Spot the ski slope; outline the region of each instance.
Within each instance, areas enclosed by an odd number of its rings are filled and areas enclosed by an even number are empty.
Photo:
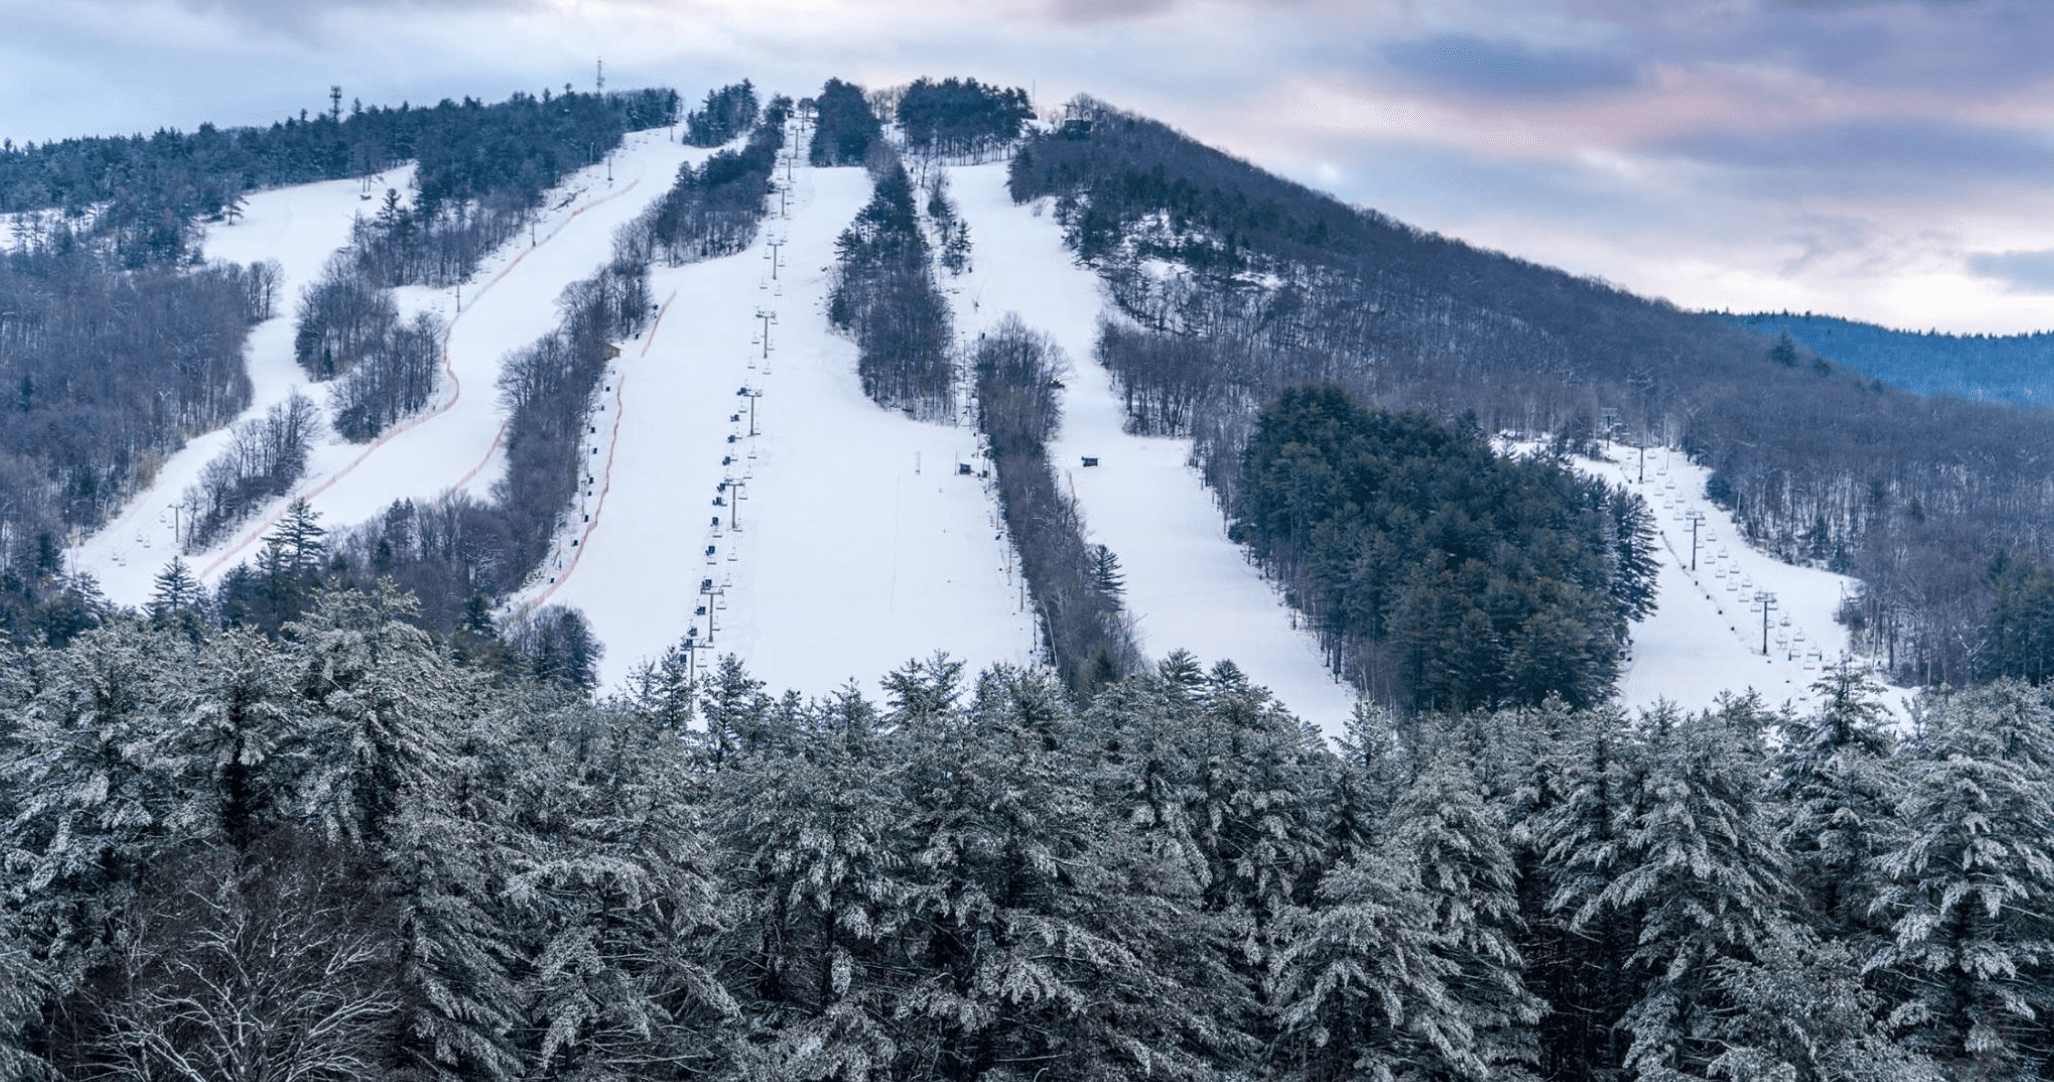
[[[403,319],[429,311],[448,321],[444,370],[432,406],[368,444],[353,444],[330,435],[316,442],[301,482],[208,551],[188,557],[202,581],[212,585],[229,569],[249,557],[292,500],[304,497],[331,530],[366,521],[399,499],[430,500],[462,490],[483,495],[499,475],[504,418],[494,386],[503,358],[559,326],[556,300],[566,285],[589,276],[612,257],[614,232],[670,188],[679,165],[714,152],[670,143],[662,130],[631,133],[606,161],[574,173],[546,197],[533,229],[491,254],[459,290],[406,287],[394,292]],[[326,410],[332,384],[310,384],[291,359],[292,317],[299,295],[336,248],[347,242],[350,219],[362,205],[359,180],[284,188],[251,196],[243,221],[217,230],[207,239],[210,254],[230,259],[277,258],[287,266],[278,315],[252,332],[248,365],[258,389],[249,417],[299,390]],[[226,428],[195,439],[164,465],[151,485],[131,501],[113,524],[93,534],[73,554],[76,566],[97,576],[110,599],[130,605],[147,601],[155,574],[173,557],[174,508],[229,437]],[[398,170],[373,185],[373,192],[403,185],[408,178]]]
[[[201,244],[208,259],[245,263],[274,259],[282,268],[272,318],[252,328],[245,346],[245,364],[253,388],[249,406],[229,425],[194,437],[161,464],[152,482],[107,525],[89,537],[71,554],[74,567],[93,573],[110,599],[133,606],[149,599],[155,575],[176,555],[174,508],[210,462],[226,448],[234,426],[260,416],[298,390],[308,394],[306,377],[293,359],[293,318],[301,292],[318,278],[331,255],[350,241],[351,226],[366,206],[366,192],[378,196],[388,189],[406,191],[411,187],[413,168],[407,165],[368,178],[320,182],[267,190],[249,195],[240,220],[209,226]]]
[[[1722,693],[1759,692],[1767,705],[1808,708],[1817,704],[1810,686],[1850,651],[1849,636],[1834,618],[1843,600],[1858,588],[1856,580],[1821,570],[1787,565],[1749,546],[1731,516],[1704,496],[1709,471],[1671,450],[1649,451],[1643,464],[1638,452],[1618,446],[1604,459],[1575,459],[1575,467],[1646,498],[1660,537],[1655,552],[1660,564],[1657,611],[1634,627],[1631,655],[1619,683],[1619,699],[1628,708],[1648,708],[1664,700],[1688,711],[1713,707]],[[1773,596],[1766,615],[1754,596],[1764,591]],[[1898,695],[1887,703],[1900,718],[1905,714]],[[1694,572],[1692,514],[1702,516],[1696,529]]]
[[[971,342],[1012,313],[1059,344],[1074,368],[1064,390],[1062,426],[1050,449],[1062,483],[1076,497],[1091,538],[1113,549],[1126,576],[1125,604],[1135,620],[1139,645],[1152,658],[1182,647],[1207,663],[1230,658],[1256,683],[1269,688],[1284,706],[1331,738],[1340,738],[1355,706],[1356,694],[1329,674],[1316,641],[1237,545],[1226,539],[1223,517],[1195,471],[1186,465],[1192,449],[1189,440],[1133,436],[1123,431],[1124,408],[1108,372],[1091,361],[1104,302],[1097,277],[1064,249],[1060,227],[1042,205],[1015,206],[1006,189],[1007,164],[1002,162],[951,170],[951,192],[971,233],[973,270],[949,284],[958,330]],[[1086,455],[1099,460],[1095,468],[1081,466]]]
[[[878,407],[859,388],[855,345],[830,330],[824,312],[834,242],[871,196],[864,170],[793,167],[788,220],[772,215],[754,246],[737,256],[652,272],[652,294],[663,301],[658,320],[612,366],[588,428],[588,482],[541,579],[517,601],[522,607],[558,602],[582,609],[604,645],[600,681],[609,687],[692,632],[699,664],[732,651],[772,688],[823,696],[853,679],[874,695],[880,675],[943,649],[975,670],[995,662],[1030,663],[1036,635],[989,497],[978,478],[955,469],[977,453],[974,429],[916,422]],[[779,243],[776,278],[769,262],[771,242]]]

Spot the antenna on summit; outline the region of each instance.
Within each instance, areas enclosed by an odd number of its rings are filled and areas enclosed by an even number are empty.
[[[596,63],[595,86],[595,92],[602,95],[604,91],[604,79],[603,58],[599,58]]]

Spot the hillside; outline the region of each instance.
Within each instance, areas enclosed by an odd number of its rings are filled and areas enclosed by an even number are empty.
[[[1863,583],[1849,610],[1860,648],[1906,682],[1952,682],[1985,674],[1979,646],[1992,594],[1984,573],[1999,556],[2041,566],[2054,559],[2054,462],[2031,450],[2054,440],[2054,415],[1992,403],[1915,395],[1818,356],[1774,349],[1775,341],[1714,314],[1696,313],[1409,227],[1278,178],[1144,118],[1087,99],[1073,104],[1070,124],[1031,139],[1014,158],[1009,187],[1015,200],[1047,199],[1072,251],[1098,271],[1125,320],[1102,334],[1097,352],[1122,382],[1140,429],[1193,437],[1206,478],[1232,507],[1241,451],[1261,404],[1306,381],[1334,381],[1361,401],[1455,420],[1472,413],[1483,430],[1558,440],[1574,449],[1604,436],[1679,450],[1710,470],[1709,494],[1735,513],[1746,538],[1782,559],[1848,573]]]
[[[2054,332],[2003,336],[1901,331],[1820,314],[1784,312],[1726,316],[1730,321],[1772,337],[1785,332],[1797,343],[1818,356],[1918,394],[1945,394],[1973,400],[2005,401],[2023,405],[2045,405],[2054,400],[2048,377],[2054,374]]]

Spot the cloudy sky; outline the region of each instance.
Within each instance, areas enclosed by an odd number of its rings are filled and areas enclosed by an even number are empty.
[[[20,140],[268,121],[324,105],[331,82],[368,105],[590,84],[603,56],[610,86],[673,85],[689,97],[741,76],[800,97],[832,74],[876,87],[948,73],[1032,88],[1043,107],[1084,92],[1159,118],[1263,166],[1415,224],[1700,308],[1817,310],[1908,328],[1990,332],[2054,329],[2054,3],[2038,0],[625,0],[0,0],[0,136]]]

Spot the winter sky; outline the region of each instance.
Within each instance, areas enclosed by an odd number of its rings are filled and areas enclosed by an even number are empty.
[[[592,84],[595,60],[604,57],[609,87],[669,84],[691,97],[741,76],[802,97],[831,74],[876,87],[951,73],[1031,87],[1046,109],[1081,91],[1159,118],[1271,169],[1412,223],[1695,307],[1826,311],[1908,328],[2000,332],[2054,328],[2054,5],[2037,0],[643,0],[0,0],[0,136],[23,140],[268,121],[326,105],[331,82],[370,105]]]

